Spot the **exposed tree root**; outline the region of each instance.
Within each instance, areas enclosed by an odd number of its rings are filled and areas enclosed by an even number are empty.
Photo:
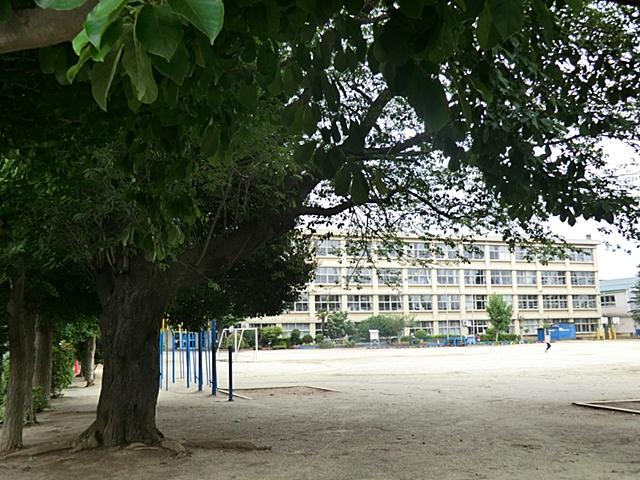
[[[0,460],[18,457],[33,457],[46,454],[70,449],[72,446],[72,442],[63,442],[58,444],[48,444],[38,445],[33,447],[16,450],[0,455]]]
[[[205,440],[201,441],[185,441],[184,445],[191,448],[212,449],[248,451],[260,451],[271,450],[271,446],[266,445],[262,446],[257,445],[250,441],[236,440],[225,441],[217,440]]]

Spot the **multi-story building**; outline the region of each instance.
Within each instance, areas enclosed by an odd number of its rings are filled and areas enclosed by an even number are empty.
[[[340,235],[316,240],[315,251],[317,266],[315,278],[289,311],[279,316],[252,320],[251,326],[281,325],[286,333],[294,329],[311,334],[321,331],[317,312],[346,311],[350,320],[356,323],[376,314],[404,315],[414,320],[415,329],[422,329],[431,334],[463,335],[484,333],[490,324],[486,308],[489,295],[498,294],[513,306],[513,333],[535,335],[539,327],[546,323],[575,323],[578,335],[593,335],[600,324],[601,318],[596,251],[597,242],[589,239],[569,242],[580,251],[570,251],[567,258],[551,258],[546,265],[532,259],[525,248],[517,247],[512,251],[500,239],[484,238],[462,245],[429,244],[416,237],[402,237],[403,255],[391,248],[383,252],[380,244],[371,244],[366,256],[348,247],[349,239]]]
[[[632,316],[631,311],[634,307],[632,300],[632,289],[638,284],[638,277],[631,278],[627,278],[604,280],[600,281],[600,290],[601,294],[600,299],[603,320],[606,325],[611,325],[615,328],[617,335],[628,336],[635,336],[640,327],[640,323],[635,322]]]

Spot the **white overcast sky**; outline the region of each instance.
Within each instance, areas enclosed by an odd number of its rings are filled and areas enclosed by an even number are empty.
[[[590,234],[594,240],[598,240],[602,242],[597,250],[597,258],[601,280],[609,279],[633,277],[637,275],[640,262],[640,246],[636,243],[627,242],[621,235],[605,235],[598,231],[596,222],[580,220],[573,228],[557,220],[551,222],[551,227],[554,232],[568,239],[583,239]],[[609,157],[608,164],[612,167],[617,169],[618,173],[629,178],[633,177],[635,185],[640,192],[640,162],[633,149],[623,144],[610,142],[606,146],[606,151]],[[610,243],[611,246],[604,245]]]

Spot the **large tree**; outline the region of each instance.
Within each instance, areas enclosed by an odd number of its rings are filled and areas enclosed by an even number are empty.
[[[105,370],[96,421],[83,437],[87,445],[115,445],[134,441],[155,442],[163,437],[154,424],[158,381],[158,333],[163,312],[182,289],[221,279],[240,261],[293,228],[299,218],[342,218],[351,225],[387,232],[411,228],[426,236],[498,230],[508,240],[523,237],[544,240],[548,234],[540,222],[555,214],[572,224],[579,216],[609,221],[634,237],[638,211],[636,200],[601,170],[604,165],[601,140],[608,137],[633,142],[638,138],[636,89],[638,84],[637,11],[617,6],[581,7],[580,2],[470,0],[445,2],[243,0],[223,4],[221,0],[171,0],[166,4],[103,0],[92,9],[73,43],[38,51],[42,70],[71,87],[60,87],[41,73],[28,51],[0,56],[0,98],[13,103],[0,123],[0,156],[9,154],[7,147],[24,159],[39,151],[52,156],[53,166],[65,166],[65,200],[76,206],[70,242],[93,269],[102,308],[100,322],[105,353]],[[0,53],[49,46],[71,37],[84,11],[59,13],[29,9],[15,12],[0,29]],[[56,35],[37,29],[16,30],[16,22],[46,16]],[[42,4],[57,8],[89,8],[82,1],[54,0]],[[101,113],[90,101],[90,96],[108,113]]]

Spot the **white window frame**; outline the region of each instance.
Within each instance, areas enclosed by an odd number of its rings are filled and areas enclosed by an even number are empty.
[[[458,276],[458,270],[454,269],[437,269],[436,272],[437,285],[459,285]]]
[[[293,302],[292,311],[295,312],[309,312],[309,294],[305,292],[301,294],[297,300]]]
[[[600,299],[602,308],[603,307],[614,306],[616,306],[615,294],[606,294],[602,295],[601,293],[601,299]]]
[[[431,285],[432,278],[432,274],[430,269],[426,268],[409,268],[407,273],[408,281],[408,285]]]
[[[568,302],[567,295],[543,295],[543,310],[568,310]]]
[[[437,297],[438,311],[444,312],[445,311],[460,311],[460,294],[438,294]]]
[[[409,311],[416,311],[414,312],[423,311],[433,311],[433,296],[429,294],[410,294],[408,297],[408,303]]]
[[[486,271],[483,269],[464,269],[464,278],[465,286],[486,286],[487,284]],[[477,281],[481,279],[481,283]]]
[[[513,281],[513,276],[511,270],[506,270],[500,269],[502,270],[490,270],[491,286],[496,285],[511,286]]]
[[[466,310],[471,311],[482,311],[486,310],[486,308],[488,301],[488,296],[485,294],[465,294],[465,304]]]
[[[537,285],[537,271],[531,270],[516,270],[516,283],[518,286],[533,285]]]
[[[419,259],[427,259],[431,257],[429,248],[427,243],[423,242],[408,242],[406,246],[406,251],[408,256],[412,258]]]
[[[465,244],[463,247],[463,255],[465,259],[472,260],[485,260],[485,244],[478,245],[474,244]]]
[[[490,260],[503,261],[510,261],[511,258],[509,248],[505,245],[489,245],[489,256]]]
[[[596,295],[572,295],[572,301],[573,309],[584,310],[593,310],[597,308],[597,304]]]
[[[316,249],[316,256],[327,257],[334,256],[332,257],[340,256],[341,250],[341,241],[333,239],[319,239],[315,241]]]
[[[518,310],[538,310],[539,303],[539,299],[537,294],[518,294]]]
[[[378,282],[379,285],[397,285],[402,283],[402,269],[398,268],[390,267],[386,267],[382,268],[378,268],[377,272]]]
[[[378,310],[382,312],[394,312],[403,311],[403,300],[402,295],[388,294],[383,295],[378,295]]]
[[[570,276],[571,286],[595,286],[595,272],[587,271],[571,271]]]
[[[556,286],[554,285],[566,286],[566,271],[552,271],[543,270],[541,273],[541,285],[544,286]]]
[[[362,285],[373,285],[372,274],[372,269],[368,267],[349,267],[347,275],[347,282],[351,284]]]
[[[341,267],[320,266],[316,268],[314,282],[315,284],[324,285],[340,284],[341,276]]]
[[[342,310],[341,301],[341,295],[331,294],[315,294],[314,299],[314,307],[316,312],[324,311],[329,312],[337,312]],[[325,308],[321,308],[319,307],[324,304],[329,305],[333,305],[334,308],[329,307]]]
[[[347,295],[347,312],[373,312],[373,295]]]

